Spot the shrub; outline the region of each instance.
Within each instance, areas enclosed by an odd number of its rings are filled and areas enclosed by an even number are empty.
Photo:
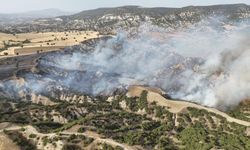
[[[20,146],[20,149],[23,150],[35,150],[37,149],[35,145],[29,140],[25,138],[22,134],[16,131],[6,131],[5,133],[7,134],[9,138],[19,146]]]
[[[84,127],[80,127],[78,130],[79,133],[81,133],[85,132],[85,128]]]
[[[147,96],[148,92],[144,90],[143,90],[139,99],[138,106],[140,109],[144,109],[145,107],[146,111],[148,107]]]
[[[29,137],[30,138],[36,138],[38,136],[34,134],[30,134]]]
[[[82,150],[80,146],[72,144],[65,144],[62,149],[63,150]]]

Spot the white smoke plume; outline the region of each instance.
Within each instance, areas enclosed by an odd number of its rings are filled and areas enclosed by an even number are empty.
[[[173,98],[178,99],[186,100],[199,103],[203,105],[214,107],[226,107],[236,105],[241,101],[250,98],[250,35],[250,27],[246,24],[215,26],[202,22],[187,28],[172,31],[146,24],[140,27],[137,34],[133,34],[130,32],[120,32],[113,38],[98,44],[93,52],[85,53],[81,52],[65,53],[50,55],[41,60],[40,64],[47,72],[47,74],[28,74],[24,76],[25,82],[21,87],[12,81],[7,81],[0,83],[0,89],[2,87],[6,89],[6,85],[11,86],[12,91],[18,92],[19,88],[24,88],[29,91],[41,92],[48,91],[52,87],[58,87],[96,95],[106,93],[110,93],[117,88],[125,88],[131,85],[145,85],[157,87],[162,89]]]

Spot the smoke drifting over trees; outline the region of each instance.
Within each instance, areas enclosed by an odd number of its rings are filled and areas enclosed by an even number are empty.
[[[36,93],[44,93],[49,92],[52,88],[67,89],[95,95],[112,93],[116,88],[125,88],[131,85],[145,85],[157,87],[162,89],[173,98],[186,100],[196,102],[207,106],[218,107],[226,107],[238,104],[242,100],[250,98],[250,57],[250,48],[249,39],[250,28],[247,24],[227,25],[222,26],[215,25],[210,22],[203,21],[188,28],[182,29],[175,31],[171,31],[150,25],[143,25],[137,30],[138,34],[132,35],[133,32],[121,32],[113,38],[99,43],[93,52],[89,52],[57,53],[52,55],[48,55],[41,60],[39,66],[46,72],[41,75],[37,73],[25,73],[23,82],[13,80],[5,81],[0,83],[0,89],[4,89],[5,93],[9,94],[32,91]]]

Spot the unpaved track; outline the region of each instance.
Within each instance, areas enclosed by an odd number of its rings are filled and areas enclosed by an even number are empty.
[[[64,131],[63,133],[62,131],[62,134],[66,134],[69,135],[73,134],[78,135],[82,135],[95,139],[96,142],[99,143],[105,143],[109,144],[113,146],[119,146],[123,148],[125,150],[135,150],[134,148],[125,144],[122,144],[117,142],[112,139],[107,139],[101,138],[99,134],[89,131],[88,131],[85,133],[80,133],[68,132]]]
[[[225,113],[218,110],[214,108],[211,108],[203,106],[189,102],[183,101],[170,100],[163,97],[161,94],[160,90],[153,90],[146,87],[138,86],[131,86],[128,91],[128,96],[134,97],[138,97],[140,96],[142,91],[144,90],[148,91],[148,95],[147,97],[149,102],[156,102],[160,105],[162,106],[169,107],[169,111],[173,113],[178,113],[182,111],[184,109],[188,107],[192,107],[194,108],[208,110],[206,111],[212,112],[226,118],[228,122],[234,122],[238,124],[246,126],[250,126],[250,122],[245,121],[234,118]]]
[[[100,138],[102,137],[98,134],[90,131],[88,131],[84,133],[73,132],[65,131],[64,131],[60,133],[62,134],[71,135],[75,134],[76,135],[82,135],[95,139],[95,142],[100,143],[105,143],[109,144],[113,146],[119,146],[123,148],[125,150],[136,150],[136,149],[132,147],[125,144],[122,144],[117,142],[112,139],[108,139]],[[5,128],[5,130],[19,130],[23,128],[30,133],[35,134],[42,137],[44,136],[51,137],[57,136],[57,134],[55,133],[48,133],[46,134],[38,132],[35,128],[29,125],[21,127],[22,126],[17,126],[13,127]],[[3,130],[2,128],[0,131],[0,135],[3,131]],[[1,145],[1,141],[0,143]],[[1,148],[0,150],[2,150]]]

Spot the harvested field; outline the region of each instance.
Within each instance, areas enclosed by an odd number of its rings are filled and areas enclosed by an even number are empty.
[[[68,46],[78,45],[80,43],[86,40],[99,37],[99,33],[94,31],[71,31],[69,32],[56,32],[36,33],[34,32],[30,33],[14,34],[10,34],[0,33],[0,58],[7,57],[11,57],[21,55],[27,55],[39,53],[48,52],[62,49]]]

